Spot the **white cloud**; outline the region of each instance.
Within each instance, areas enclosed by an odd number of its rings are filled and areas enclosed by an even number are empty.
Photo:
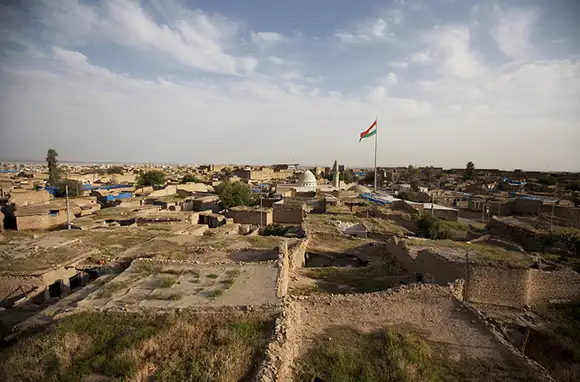
[[[412,53],[409,59],[411,63],[418,64],[426,64],[432,62],[434,59],[432,52],[428,49],[423,50]]]
[[[46,37],[59,45],[75,45],[83,41],[109,41],[124,47],[167,57],[177,61],[186,66],[206,71],[230,74],[239,74],[251,72],[257,64],[257,59],[250,56],[238,56],[226,52],[224,48],[234,45],[237,23],[220,15],[209,15],[201,11],[178,8],[170,2],[168,9],[161,8],[158,2],[156,7],[165,11],[165,16],[169,18],[165,24],[156,22],[140,3],[120,0],[111,0],[104,2],[101,8],[90,6],[74,0],[49,1],[45,0],[42,7],[37,10],[43,15],[41,19],[46,29]]]
[[[471,48],[470,29],[465,25],[438,25],[431,30],[424,33],[422,39],[430,45],[430,49],[437,55],[442,57],[439,63],[441,73],[462,78],[469,78],[484,74],[486,69],[475,52]]]
[[[398,83],[398,79],[397,75],[393,72],[389,72],[389,74],[387,76],[387,81],[392,84],[396,84]]]
[[[409,67],[409,63],[405,61],[393,61],[389,64],[393,67],[398,68],[405,68]]]
[[[498,9],[497,12],[495,25],[491,33],[492,36],[496,41],[500,50],[507,56],[513,58],[527,58],[532,52],[532,47],[529,40],[533,30],[534,26],[540,15],[538,9],[512,9],[505,11]]]
[[[342,42],[350,44],[365,44],[383,41],[387,41],[389,37],[387,22],[381,18],[377,18],[373,19],[367,19],[357,23],[350,29],[346,31],[338,31],[333,35]]]
[[[287,37],[279,33],[275,32],[251,32],[251,37],[254,42],[260,44],[266,43],[271,44],[275,44],[290,41]]]

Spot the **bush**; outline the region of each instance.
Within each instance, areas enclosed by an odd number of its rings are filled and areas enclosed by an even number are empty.
[[[268,224],[264,229],[262,235],[265,236],[283,236],[287,233],[289,229],[288,228],[278,224]]]
[[[419,219],[417,223],[418,234],[422,237],[427,238],[434,240],[441,239],[445,239],[449,237],[449,233],[447,230],[443,229],[440,221],[437,217],[427,214],[423,214]]]
[[[139,175],[137,181],[137,186],[154,186],[161,185],[165,184],[165,175],[163,171],[157,170],[150,170]]]
[[[112,174],[122,175],[125,173],[125,169],[121,166],[114,166],[109,168],[104,171],[108,174],[114,175]]]
[[[216,191],[219,195],[222,207],[228,209],[235,206],[250,206],[256,204],[256,198],[248,184],[238,182],[234,183],[226,182],[221,182],[216,189]]]
[[[54,195],[56,197],[66,197],[66,186],[68,186],[68,193],[69,197],[76,197],[82,195],[82,184],[75,180],[69,179],[65,179],[65,180],[58,182],[56,185],[58,188]]]
[[[545,231],[539,234],[539,238],[543,246],[548,246],[546,247],[555,246],[561,243],[565,248],[565,249],[576,256],[580,256],[580,230],[573,228],[557,228],[551,231]]]
[[[194,175],[192,174],[186,174],[182,179],[182,183],[187,183],[191,182],[198,183],[202,183],[202,181]]]

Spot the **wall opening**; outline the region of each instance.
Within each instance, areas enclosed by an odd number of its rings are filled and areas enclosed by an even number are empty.
[[[74,290],[79,288],[82,287],[82,280],[80,276],[80,274],[76,274],[69,279],[69,284],[71,291],[75,291]]]
[[[49,296],[52,298],[60,298],[62,294],[62,282],[59,280],[54,283],[50,285],[49,286],[48,291],[49,289]]]
[[[308,267],[363,267],[368,265],[370,261],[361,259],[356,256],[348,254],[327,254],[309,253],[307,252],[305,256],[305,266]]]

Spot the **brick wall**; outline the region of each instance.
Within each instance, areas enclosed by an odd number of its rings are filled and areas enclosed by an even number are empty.
[[[449,261],[438,255],[428,250],[421,250],[414,259],[416,272],[422,274],[424,281],[432,282],[437,284],[444,285],[457,279],[464,277],[465,271],[465,263]]]
[[[233,218],[234,222],[237,223],[243,224],[264,225],[270,224],[273,222],[272,215],[272,211],[265,211],[261,212],[258,210],[251,210],[249,211],[229,211],[225,216]]]
[[[533,269],[529,269],[530,277],[530,283],[528,300],[528,304],[532,306],[542,305],[547,303],[551,300],[580,300],[580,274],[569,270],[554,271],[550,272]]]
[[[40,203],[46,202],[52,199],[52,196],[45,190],[37,190],[39,191],[31,190],[12,190],[10,197],[9,202],[14,204],[18,207],[23,206]]]
[[[310,239],[305,239],[299,241],[299,242],[288,248],[288,252],[290,269],[292,270],[303,267],[305,263],[305,256],[306,250]]]

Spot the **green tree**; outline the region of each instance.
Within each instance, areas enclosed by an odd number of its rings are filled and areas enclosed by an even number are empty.
[[[418,233],[421,237],[428,238],[434,240],[447,238],[450,235],[446,231],[442,229],[440,221],[438,218],[429,214],[422,214],[417,223],[417,227]]]
[[[189,173],[185,175],[184,176],[182,179],[182,183],[190,183],[188,182],[200,183],[202,182],[199,178],[194,175],[194,174]]]
[[[216,187],[216,191],[219,195],[222,207],[228,209],[235,206],[243,206],[241,205],[250,206],[256,204],[256,198],[249,185],[241,182],[222,182]]]
[[[580,180],[576,180],[574,181],[570,181],[566,186],[567,189],[573,191],[580,191]]]
[[[165,172],[158,170],[151,170],[140,174],[137,179],[137,185],[141,187],[142,186],[156,186],[165,184]]]
[[[49,173],[49,184],[55,186],[53,185],[57,185],[61,175],[61,172],[58,166],[58,159],[57,161],[58,153],[53,149],[49,149],[47,153],[46,160]]]
[[[366,184],[369,184],[374,182],[374,171],[370,171],[365,174],[363,182]]]
[[[108,174],[113,174],[122,175],[125,173],[125,169],[121,166],[114,166],[109,168],[104,171]]]
[[[554,176],[550,175],[544,175],[546,176],[541,176],[537,179],[538,183],[546,185],[553,185],[557,184],[557,180]]]
[[[412,179],[414,180],[411,180],[410,184],[412,191],[417,192],[419,191],[420,184],[418,180],[416,179]]]
[[[58,188],[55,193],[54,197],[66,197],[66,186],[68,186],[68,193],[69,197],[76,197],[82,195],[82,183],[76,180],[70,179],[66,179],[59,181],[56,185]]]
[[[476,175],[475,167],[473,161],[472,163],[471,161],[467,163],[466,168],[464,175],[464,179],[467,180],[471,180],[475,179]]]
[[[354,173],[352,169],[348,169],[344,171],[343,172],[341,175],[341,179],[346,183],[352,183],[354,180]]]
[[[229,167],[226,167],[222,169],[220,173],[224,176],[228,178],[232,177],[234,175],[234,171]]]

